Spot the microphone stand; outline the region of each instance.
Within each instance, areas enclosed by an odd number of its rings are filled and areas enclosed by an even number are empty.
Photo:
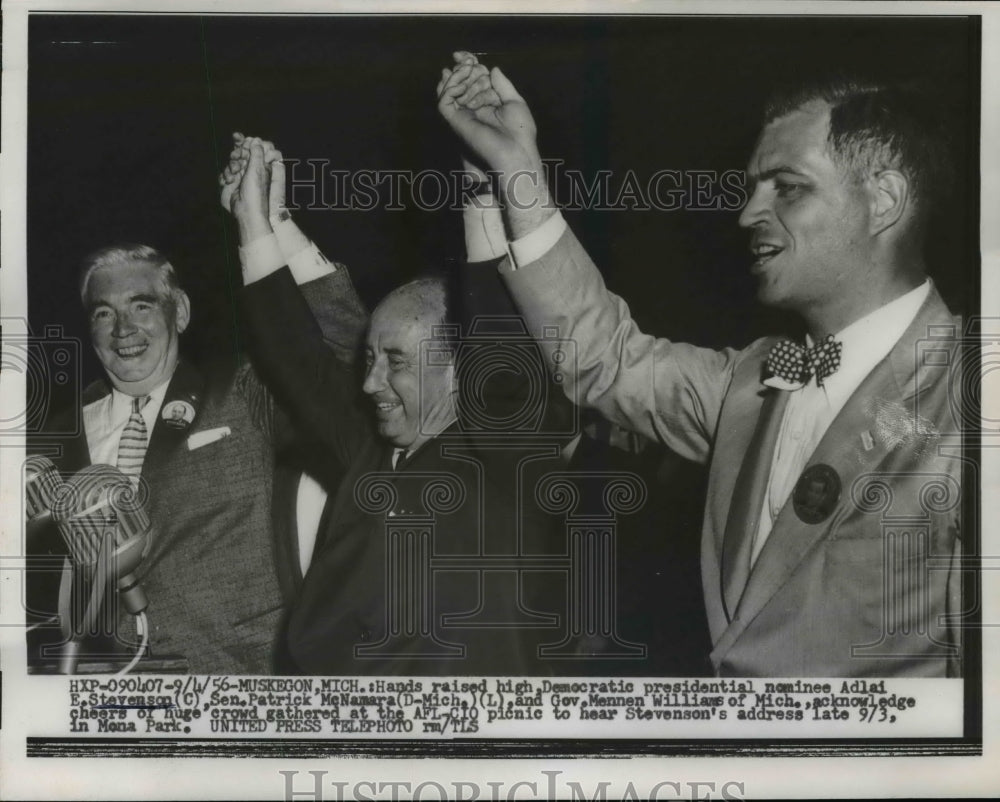
[[[85,633],[94,631],[95,626],[106,596],[106,590],[112,578],[112,547],[108,545],[114,543],[114,532],[105,532],[100,547],[91,585],[88,603],[80,620],[74,622],[71,638],[65,645],[60,657],[59,674],[75,674],[81,645]]]

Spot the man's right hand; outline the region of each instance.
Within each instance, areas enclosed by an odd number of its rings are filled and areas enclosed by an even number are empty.
[[[461,51],[454,53],[455,69],[444,69],[437,87],[439,111],[468,149],[499,174],[501,195],[506,205],[508,221],[513,238],[522,237],[536,228],[554,213],[544,176],[542,161],[537,148],[535,123],[529,108],[512,84],[497,67],[488,73],[472,54]]]
[[[438,110],[468,148],[494,170],[503,173],[532,168],[540,161],[535,140],[536,128],[530,109],[511,83],[497,67],[490,72],[470,53],[459,51],[454,54],[456,65],[454,69],[444,69],[437,88]]]

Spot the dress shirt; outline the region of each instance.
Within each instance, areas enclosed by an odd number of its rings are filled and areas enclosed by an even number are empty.
[[[791,494],[804,467],[834,419],[873,368],[886,357],[913,320],[930,291],[930,282],[926,281],[919,286],[844,328],[834,336],[842,345],[840,368],[825,379],[822,387],[818,387],[814,376],[799,389],[792,390],[780,427],[770,474],[751,559],[755,561],[768,537],[774,521]],[[811,347],[813,342],[807,336],[807,345]]]
[[[271,219],[273,233],[256,239],[239,249],[245,285],[253,283],[288,265],[297,284],[301,285],[335,272],[337,267],[327,259],[313,242],[309,240],[290,217]]]
[[[915,317],[930,292],[930,281],[926,282],[851,324],[834,336],[842,343],[841,363],[838,371],[825,379],[823,387],[818,387],[814,376],[803,387],[793,390],[783,416],[751,559],[755,562],[769,535],[774,521],[791,494],[805,465],[840,410],[875,366],[886,357]],[[566,230],[565,219],[557,212],[532,232],[509,244],[511,261],[515,268],[536,261],[555,245]]]
[[[111,393],[83,408],[83,422],[92,464],[105,464],[116,465],[119,441],[132,413],[132,397],[113,388]],[[146,426],[147,436],[151,436],[171,378],[168,378],[149,393],[150,400],[141,411]]]
[[[479,195],[474,203],[467,204],[463,210],[463,223],[465,235],[466,259],[467,263],[487,262],[503,256],[508,253],[507,243],[501,208],[492,195]]]
[[[312,559],[323,511],[327,501],[327,494],[318,481],[304,471],[300,476],[297,486],[295,516],[298,547],[299,564],[301,575],[305,576]]]
[[[551,216],[536,229],[524,236],[509,243],[509,251],[513,268],[526,265],[537,260],[554,247],[566,230],[567,225],[559,210]]]
[[[239,249],[244,283],[249,284],[259,280],[287,265],[298,286],[335,272],[336,267],[301,230],[286,212],[270,219],[273,233],[257,239]],[[303,473],[299,478],[296,490],[296,527],[300,570],[304,577],[311,561],[317,538],[319,524],[328,494],[313,477]]]

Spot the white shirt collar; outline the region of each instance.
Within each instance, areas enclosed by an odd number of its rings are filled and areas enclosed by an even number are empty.
[[[824,380],[824,388],[832,405],[839,408],[838,401],[845,401],[854,392],[864,379],[889,353],[913,321],[930,292],[931,283],[926,279],[922,284],[847,326],[834,336],[842,345],[840,368]]]
[[[85,406],[82,411],[83,424],[92,463],[115,464],[119,440],[131,414],[133,397],[113,389],[110,393]],[[169,378],[150,392],[151,401],[141,410],[148,433],[152,433],[169,384]]]
[[[171,377],[169,377],[149,393],[150,400],[145,406],[142,411],[148,430],[151,431],[165,396]],[[126,420],[131,416],[133,397],[114,388],[112,388],[109,415],[113,423],[122,420]]]

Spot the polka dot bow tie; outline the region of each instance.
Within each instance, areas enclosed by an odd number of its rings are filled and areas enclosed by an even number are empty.
[[[842,344],[831,334],[810,348],[801,346],[789,340],[779,341],[770,351],[767,361],[767,372],[788,386],[782,389],[794,389],[805,384],[815,374],[817,386],[822,387],[825,379],[839,369],[841,360]]]

